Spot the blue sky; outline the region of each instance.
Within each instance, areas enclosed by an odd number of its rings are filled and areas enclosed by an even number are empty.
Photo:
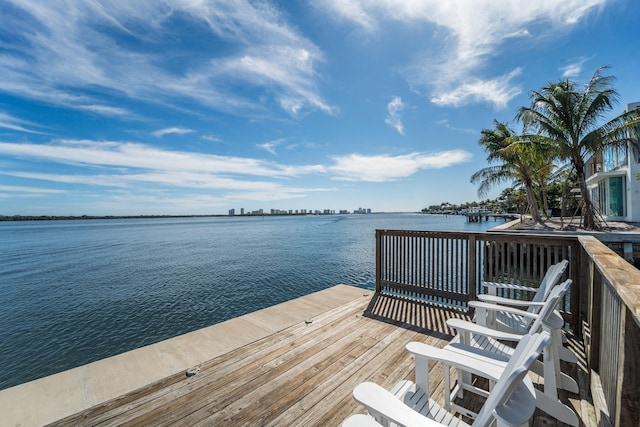
[[[638,28],[640,5],[636,0],[437,0],[159,1],[0,1],[0,215],[79,215],[226,214],[229,209],[345,209],[370,208],[376,211],[415,211],[432,204],[479,200],[476,187],[468,181],[473,172],[487,166],[486,155],[477,144],[481,128],[491,127],[494,119],[511,122],[518,107],[528,105],[530,91],[564,78],[585,83],[600,65],[609,65],[621,98],[616,113],[627,103],[640,100],[640,47]],[[499,188],[487,196],[497,197]]]

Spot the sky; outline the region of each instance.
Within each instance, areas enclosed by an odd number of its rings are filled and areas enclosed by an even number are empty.
[[[227,214],[229,210],[353,210],[362,207],[377,212],[418,211],[427,206],[496,198],[505,185],[480,198],[470,175],[489,165],[478,141],[482,128],[491,128],[495,119],[513,124],[517,108],[530,105],[530,91],[567,78],[584,85],[600,65],[607,65],[620,97],[612,113],[619,114],[627,103],[640,101],[640,2],[634,0],[337,0],[258,1],[236,0],[44,1],[0,0],[0,215],[188,215]]]

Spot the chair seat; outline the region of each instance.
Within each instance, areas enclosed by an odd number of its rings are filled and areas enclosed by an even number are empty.
[[[429,397],[411,381],[405,380],[397,383],[395,387],[390,392],[406,405],[412,409],[428,418],[447,426],[456,427],[464,427],[470,425],[455,416]]]
[[[513,355],[505,365],[501,362],[483,363],[474,356],[467,356],[417,342],[408,343],[406,349],[415,356],[416,380],[419,385],[407,380],[400,382],[390,391],[372,382],[365,382],[358,385],[353,392],[354,399],[366,408],[375,421],[384,425],[419,426],[442,426],[469,427],[469,425],[432,400],[429,395],[429,361],[445,363],[447,372],[450,367],[472,374],[488,374],[495,382],[482,407],[473,422],[473,426],[485,426],[495,421],[498,425],[519,426],[531,419],[536,407],[536,391],[527,375],[530,366],[542,353],[543,348],[550,344],[551,338],[548,332],[543,331],[522,337]],[[375,425],[370,420],[358,414],[344,423],[348,427]]]

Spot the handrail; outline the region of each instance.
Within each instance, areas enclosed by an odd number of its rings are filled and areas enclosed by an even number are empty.
[[[615,426],[629,425],[631,420],[637,423],[640,416],[638,405],[640,389],[640,290],[640,271],[627,262],[606,246],[592,236],[582,236],[578,238],[583,252],[582,274],[581,280],[583,292],[580,303],[580,309],[584,331],[587,362],[591,375],[590,384],[597,415],[608,420],[599,420],[600,425],[609,423]]]

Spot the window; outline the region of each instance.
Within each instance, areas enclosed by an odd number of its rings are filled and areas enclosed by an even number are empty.
[[[603,166],[604,172],[612,171],[621,167],[625,167],[627,163],[627,152],[626,147],[607,146],[603,150],[602,154],[603,158]]]
[[[624,202],[624,182],[623,177],[610,177],[609,180],[609,207],[607,215],[612,216],[617,216],[621,217],[625,215]]]
[[[606,197],[606,191],[605,180],[598,182],[598,187],[593,191],[591,195],[593,204],[597,211],[602,214],[606,215],[606,203],[605,205]]]

